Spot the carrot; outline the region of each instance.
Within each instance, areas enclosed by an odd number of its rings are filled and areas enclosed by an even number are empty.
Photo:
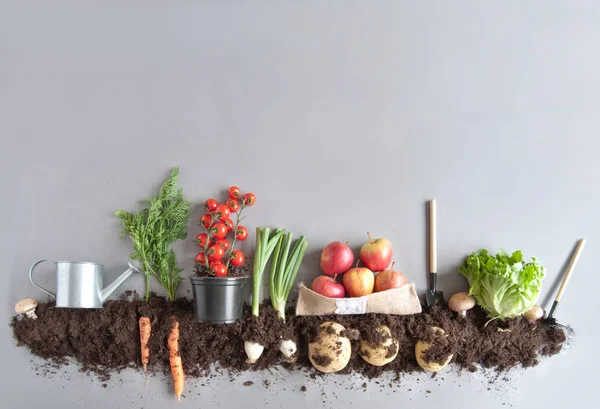
[[[171,370],[174,382],[174,391],[179,401],[180,401],[180,397],[183,392],[184,384],[184,375],[181,356],[179,352],[179,324],[175,316],[171,316],[171,331],[168,338],[168,342]]]
[[[141,361],[143,365],[144,372],[146,373],[147,368],[147,364],[149,363],[150,354],[150,350],[148,346],[150,335],[151,337],[151,323],[150,318],[146,317],[141,317],[139,320],[140,337],[141,349]]]

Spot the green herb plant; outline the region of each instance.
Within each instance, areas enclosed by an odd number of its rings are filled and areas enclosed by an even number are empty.
[[[150,294],[150,279],[153,275],[167,292],[169,299],[174,300],[176,290],[182,279],[180,275],[182,269],[178,268],[175,253],[170,246],[176,241],[187,237],[186,227],[188,223],[191,206],[191,202],[183,199],[182,189],[178,189],[178,183],[179,167],[172,169],[170,176],[162,185],[158,195],[151,199],[142,201],[146,208],[134,214],[119,209],[114,215],[121,220],[122,233],[129,234],[133,244],[133,251],[130,257],[134,260],[141,262],[145,278],[145,296],[148,301]]]

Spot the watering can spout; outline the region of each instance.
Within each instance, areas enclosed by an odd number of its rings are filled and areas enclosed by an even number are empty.
[[[101,291],[100,296],[101,302],[103,303],[124,283],[129,277],[132,273],[136,272],[142,274],[139,263],[134,262],[128,262],[129,268],[118,277],[114,281]]]

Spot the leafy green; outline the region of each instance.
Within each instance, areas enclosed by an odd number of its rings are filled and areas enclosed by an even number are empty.
[[[150,295],[150,279],[153,275],[166,290],[171,301],[175,298],[175,292],[182,279],[180,275],[182,269],[178,268],[175,253],[169,246],[177,240],[187,238],[186,228],[188,221],[192,202],[183,199],[182,190],[177,188],[178,182],[179,168],[175,167],[171,172],[170,176],[163,184],[157,196],[149,200],[142,201],[146,208],[135,214],[119,209],[114,215],[121,220],[122,232],[129,234],[133,244],[133,251],[130,258],[142,262],[146,283],[146,301]]]
[[[471,254],[459,269],[460,273],[466,277],[470,286],[469,293],[474,296],[478,304],[487,311],[491,318],[505,318],[518,316],[531,309],[539,297],[543,280],[547,269],[538,263],[536,259],[532,257],[532,261],[528,263],[523,263],[523,256],[521,251],[516,251],[510,255],[501,249],[496,256],[489,255],[487,250],[482,249]]]

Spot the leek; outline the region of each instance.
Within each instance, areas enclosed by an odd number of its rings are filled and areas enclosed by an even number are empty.
[[[280,239],[275,248],[273,258],[271,265],[270,286],[270,296],[273,307],[278,314],[278,316],[285,324],[285,311],[287,300],[292,289],[308,244],[305,237],[301,236],[296,243],[290,254],[290,249],[292,241],[292,233],[289,232]],[[297,347],[293,339],[282,339],[280,342],[280,350],[288,362],[294,362]]]
[[[256,242],[254,259],[253,272],[252,303],[252,315],[259,317],[260,289],[262,281],[262,277],[268,261],[276,246],[279,242],[284,232],[284,229],[279,228],[274,231],[272,236],[270,237],[271,228],[265,228],[257,227],[256,232]]]
[[[252,283],[252,314],[257,317],[259,316],[260,294],[260,289],[262,281],[262,277],[268,261],[276,246],[279,246],[284,233],[284,229],[279,228],[274,231],[271,237],[271,228],[266,228],[256,227],[256,239]],[[244,345],[245,351],[248,357],[247,362],[251,364],[255,363],[260,357],[265,347],[257,342],[249,341],[245,341]]]
[[[271,266],[270,287],[270,296],[273,307],[277,312],[280,319],[285,322],[285,309],[288,298],[299,270],[299,268],[307,248],[308,243],[305,237],[301,236],[296,243],[290,254],[290,249],[292,241],[292,233],[289,232],[283,236],[283,240],[277,243]]]

